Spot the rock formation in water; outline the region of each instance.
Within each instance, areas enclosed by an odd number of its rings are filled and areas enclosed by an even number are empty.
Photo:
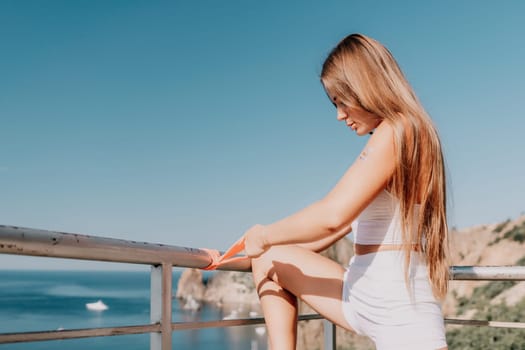
[[[181,300],[181,307],[186,310],[196,310],[200,309],[201,305],[200,303],[204,300],[205,288],[203,281],[202,271],[197,269],[185,269],[180,278],[178,282],[177,289],[175,297]]]

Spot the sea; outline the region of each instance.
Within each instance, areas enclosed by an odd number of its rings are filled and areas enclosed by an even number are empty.
[[[30,271],[0,270],[0,333],[6,333],[137,325],[150,323],[150,275],[148,271]],[[267,350],[267,341],[263,325],[252,325],[184,331],[173,331],[173,349],[214,349],[219,350],[234,349]],[[91,350],[114,349],[137,350],[149,349],[150,334],[117,336],[7,344],[0,345],[0,350]],[[223,319],[232,315],[214,305],[205,304],[197,311],[184,310],[177,299],[173,299],[172,318],[174,322],[189,321],[207,321]],[[107,306],[107,310],[97,311],[87,309],[86,304],[100,301]],[[181,271],[173,271],[173,293],[175,293]],[[205,278],[213,276],[211,271]]]

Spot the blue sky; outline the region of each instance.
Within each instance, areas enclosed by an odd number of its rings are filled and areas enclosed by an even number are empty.
[[[320,67],[329,50],[346,34],[360,32],[378,39],[392,51],[441,133],[448,168],[450,225],[460,228],[512,219],[525,211],[525,166],[523,160],[525,120],[521,102],[525,100],[525,26],[522,19],[525,8],[523,1],[441,1],[437,2],[391,1],[123,1],[5,1],[0,2],[0,114],[2,129],[0,149],[0,224],[55,230],[185,246],[224,249],[254,223],[267,223],[285,216],[324,196],[356,157],[367,138],[359,138],[335,119],[335,112],[319,84]],[[63,268],[63,261],[0,255],[1,266]],[[85,262],[68,262],[68,267],[87,267]]]

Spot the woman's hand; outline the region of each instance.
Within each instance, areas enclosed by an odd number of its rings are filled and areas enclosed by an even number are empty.
[[[253,226],[245,232],[244,236],[245,238],[245,251],[246,255],[252,258],[258,257],[266,251],[270,247],[266,239],[266,233],[265,226],[257,224]]]

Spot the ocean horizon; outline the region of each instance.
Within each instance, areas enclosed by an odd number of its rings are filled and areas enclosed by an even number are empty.
[[[150,273],[146,271],[112,271],[0,270],[0,333],[6,333],[91,328],[150,324]],[[267,349],[266,335],[261,332],[262,325],[230,327],[183,331],[174,331],[172,337],[173,349],[252,349],[263,350]],[[150,335],[146,334],[117,336],[7,344],[0,345],[0,349],[19,350],[63,350],[67,349],[88,350],[97,350],[120,347],[129,350],[149,349]],[[214,305],[203,303],[199,311],[184,310],[177,299],[173,299],[172,314],[173,322],[209,321],[222,319],[228,315],[225,310]],[[181,271],[173,270],[173,294],[175,294]],[[86,304],[97,306],[107,306],[106,310],[90,310]],[[205,276],[210,277],[214,272],[207,272]]]

